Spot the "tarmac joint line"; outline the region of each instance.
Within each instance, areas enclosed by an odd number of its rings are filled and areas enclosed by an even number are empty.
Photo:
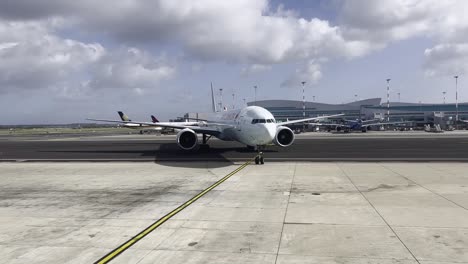
[[[250,164],[254,159],[251,159],[210,186],[181,205],[152,224],[133,237],[116,248],[108,253],[104,256],[95,262],[93,264],[104,264],[109,262],[123,252],[128,249],[140,240],[149,234],[168,220],[177,214],[200,198],[240,171]]]

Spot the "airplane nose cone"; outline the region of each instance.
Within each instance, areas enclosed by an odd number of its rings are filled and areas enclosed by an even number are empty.
[[[275,137],[277,132],[277,128],[275,124],[271,124],[267,125],[267,126],[270,137],[270,141],[272,141]]]
[[[264,143],[263,141],[262,144],[267,144],[271,143],[276,135],[276,125],[274,124],[265,124],[263,128],[263,134],[264,134],[263,139]]]

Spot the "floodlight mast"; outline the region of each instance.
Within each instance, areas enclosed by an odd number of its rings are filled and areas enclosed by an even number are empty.
[[[302,99],[303,103],[302,107],[303,109],[303,117],[305,120],[305,83],[307,82],[303,81],[301,82],[302,84],[302,95],[303,99],[302,97],[303,101]],[[305,121],[303,124],[303,133],[305,130]]]
[[[456,91],[455,95],[456,103],[456,116],[455,120],[456,124],[456,129],[458,130],[459,111],[458,104],[458,77],[459,77],[457,74],[455,77],[454,75],[455,81],[455,85]]]
[[[391,79],[389,77],[387,80],[386,78],[387,84],[387,120],[389,123],[390,119],[390,104],[389,100],[390,94],[390,90],[389,92],[390,88],[389,83]]]

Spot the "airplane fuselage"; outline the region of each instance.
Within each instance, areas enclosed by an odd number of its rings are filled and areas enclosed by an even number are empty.
[[[214,120],[221,132],[217,137],[222,140],[231,140],[238,141],[246,145],[253,146],[258,146],[271,144],[277,132],[277,126],[273,115],[267,110],[261,107],[255,106],[249,106],[238,110],[231,110],[207,114],[211,116],[207,119]],[[224,124],[226,127],[222,128]]]

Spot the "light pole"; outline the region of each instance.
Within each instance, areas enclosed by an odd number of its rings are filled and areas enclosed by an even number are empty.
[[[302,97],[303,101],[303,117],[305,120],[305,83],[307,82],[303,81],[301,82],[302,84],[302,93],[303,97],[302,95],[303,99]],[[305,130],[305,121],[303,124],[303,133]]]
[[[441,92],[443,93],[443,104],[446,104],[446,91]]]
[[[400,100],[400,92],[396,93],[398,94],[398,102],[402,102]]]
[[[246,100],[247,99],[243,98],[244,105],[246,106]]]
[[[254,103],[254,105],[257,105],[257,98],[256,100],[257,96],[257,87],[255,84],[254,88],[255,92]]]
[[[458,91],[457,86],[458,80],[458,76],[456,76],[458,75],[454,76],[455,80],[456,96],[456,120],[455,118],[456,126],[457,131],[458,129],[458,124],[459,116],[458,118],[459,113],[458,106]]]
[[[359,95],[355,94],[354,97],[355,95],[355,101],[357,101],[357,96]]]
[[[389,98],[390,94],[389,89],[389,83],[391,79],[387,78],[389,79],[386,79],[387,83],[387,120],[389,123],[390,119],[390,105]]]
[[[313,96],[313,102],[315,102],[315,96]]]

